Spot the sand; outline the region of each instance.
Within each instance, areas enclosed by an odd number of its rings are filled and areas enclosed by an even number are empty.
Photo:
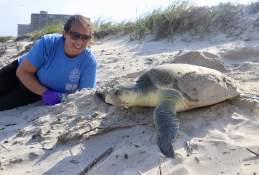
[[[141,72],[151,67],[162,64],[179,62],[207,66],[221,71],[238,81],[241,93],[252,94],[250,98],[238,98],[207,107],[179,113],[180,125],[180,130],[174,143],[176,159],[167,158],[161,154],[156,143],[156,133],[152,119],[153,108],[142,108],[136,107],[126,109],[105,104],[102,100],[95,95],[95,90],[85,90],[69,95],[66,102],[52,106],[45,106],[40,102],[10,110],[0,112],[0,175],[7,175],[66,175],[79,174],[88,168],[89,175],[177,175],[254,175],[259,174],[259,157],[247,150],[251,150],[259,153],[259,101],[256,97],[259,93],[259,44],[258,40],[243,41],[242,39],[224,38],[182,41],[177,41],[168,39],[156,41],[147,38],[141,41],[130,41],[128,36],[117,36],[98,41],[92,48],[96,55],[98,63],[97,78],[97,87],[101,88],[108,83],[118,84],[122,80],[130,82]],[[13,60],[14,55],[29,42],[24,41],[16,43],[10,41],[7,45],[7,53],[0,57],[0,67]],[[102,154],[105,155],[92,166],[92,162]]]

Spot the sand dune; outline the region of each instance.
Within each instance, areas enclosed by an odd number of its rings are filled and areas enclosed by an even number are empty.
[[[259,152],[258,142],[259,138],[259,101],[255,95],[259,93],[259,62],[258,41],[230,40],[224,39],[220,42],[194,40],[190,42],[175,42],[166,40],[154,41],[146,39],[145,41],[129,41],[128,37],[124,36],[113,39],[107,39],[99,41],[92,47],[98,59],[98,89],[108,83],[114,84],[124,81],[132,82],[140,72],[154,66],[166,63],[184,62],[190,64],[196,64],[221,70],[236,80],[239,84],[239,88],[242,93],[250,93],[253,98],[238,98],[215,105],[186,112],[179,113],[180,125],[180,131],[174,144],[176,155],[175,159],[166,158],[160,152],[156,142],[156,135],[152,119],[153,108],[133,108],[125,109],[106,104],[96,96],[94,90],[84,90],[68,96],[68,100],[64,103],[49,107],[43,106],[40,102],[27,106],[0,112],[0,174],[6,175],[23,174],[65,175],[78,174],[84,170],[95,159],[106,151],[106,155],[87,171],[89,175],[105,174],[114,175],[155,175],[159,174],[166,175],[214,175],[218,174],[237,175],[252,175],[259,174],[259,158],[246,149]],[[28,43],[24,42],[14,44],[10,42],[7,46],[9,51],[0,58],[0,67],[15,59],[11,57],[17,54],[16,45],[23,47]]]

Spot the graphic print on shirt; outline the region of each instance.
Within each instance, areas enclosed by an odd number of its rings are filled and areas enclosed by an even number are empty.
[[[67,83],[66,82],[65,88],[66,90],[71,91],[75,91],[77,89],[79,80],[80,78],[80,70],[78,68],[74,68],[69,74],[69,81],[71,82]]]

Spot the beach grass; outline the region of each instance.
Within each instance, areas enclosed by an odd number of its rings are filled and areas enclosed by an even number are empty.
[[[12,39],[16,38],[12,36],[0,36],[0,43],[3,42],[5,42],[11,39]]]
[[[229,3],[222,3],[212,7],[204,6],[196,6],[186,1],[180,1],[169,4],[166,8],[162,9],[161,8],[155,9],[147,13],[140,15],[135,21],[124,21],[116,23],[117,22],[108,21],[100,18],[93,22],[95,27],[95,38],[100,39],[110,35],[124,34],[128,34],[131,40],[141,40],[148,34],[154,35],[155,39],[159,39],[168,37],[172,37],[187,33],[191,35],[202,36],[215,32],[219,32],[231,35],[232,34],[239,34],[232,31],[238,28],[239,21],[242,20],[243,13],[255,14],[259,12],[259,2],[254,2],[248,5],[244,5]],[[63,29],[63,23],[56,23],[44,27],[40,30],[32,32],[26,35],[27,38],[34,40],[45,34],[52,33],[62,33]],[[7,40],[9,37],[0,37],[0,42]]]
[[[44,26],[41,30],[39,30],[35,31],[28,34],[27,33],[27,37],[31,40],[35,40],[42,36],[46,34],[57,33],[62,33],[63,31],[63,25],[65,24],[61,23],[57,23],[53,24]]]
[[[200,36],[212,33],[216,31],[228,34],[230,34],[232,29],[238,27],[239,21],[244,13],[257,13],[259,10],[259,3],[255,2],[248,5],[244,5],[229,3],[222,3],[216,6],[209,7],[207,6],[195,6],[190,3],[186,1],[179,1],[171,4],[167,7],[163,9],[159,8],[152,11],[148,13],[142,15],[132,22],[115,23],[111,22],[104,21],[96,23],[96,34],[98,38],[121,33],[126,33],[131,35],[131,39],[140,39],[144,38],[146,34],[153,34],[157,40],[158,39],[169,37],[173,37],[179,34],[183,34],[188,33],[192,35],[196,35]]]

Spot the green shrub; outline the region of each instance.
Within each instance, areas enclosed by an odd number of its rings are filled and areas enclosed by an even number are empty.
[[[113,35],[117,34],[121,32],[126,32],[125,26],[127,25],[123,22],[119,23],[115,23],[110,21],[106,21],[99,19],[97,19],[99,20],[95,22],[95,29],[96,27],[95,36],[98,40],[99,39],[109,35]]]
[[[11,39],[14,39],[14,37],[10,36],[0,36],[0,42],[5,42]]]
[[[26,35],[30,38],[28,39],[35,40],[42,36],[46,34],[55,33],[62,33],[63,31],[63,25],[65,24],[61,23],[57,23],[49,25],[43,27],[42,29],[32,32]]]

